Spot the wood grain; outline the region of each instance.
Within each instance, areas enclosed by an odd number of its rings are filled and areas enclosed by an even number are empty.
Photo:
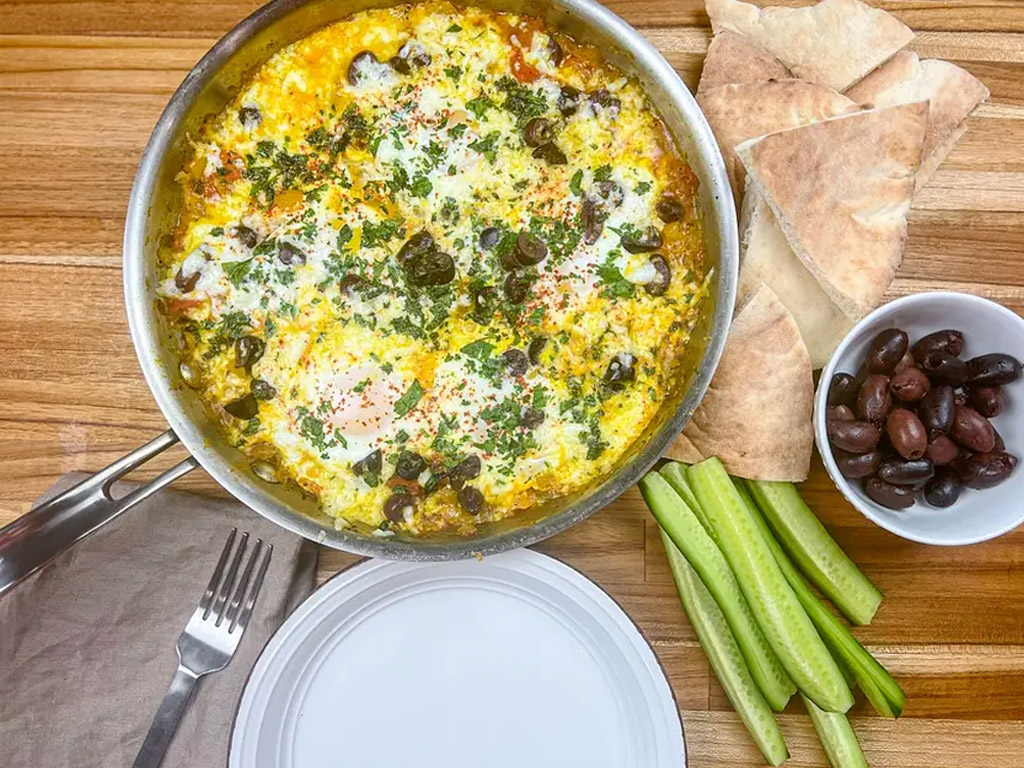
[[[129,338],[122,305],[120,242],[127,199],[141,149],[167,99],[190,68],[219,36],[258,6],[249,0],[162,2],[158,0],[8,0],[0,5],[0,463],[0,525],[29,509],[33,499],[65,471],[97,469],[157,434],[165,426],[142,378]],[[876,718],[861,701],[854,710],[854,725],[875,768],[1024,768],[1024,530],[982,545],[958,549],[929,548],[904,541],[874,527],[843,502],[817,462],[802,492],[842,545],[887,594],[874,624],[857,630],[858,637],[899,676],[909,694],[905,717],[895,723]],[[973,71],[994,95],[971,119],[968,133],[914,204],[906,258],[889,296],[945,287],[988,296],[1024,314],[1024,4],[1018,0],[886,0],[878,3],[920,32],[911,47],[923,56],[947,58]],[[662,660],[684,715],[691,763],[696,768],[735,768],[762,764],[713,675],[678,604],[656,530],[634,490],[586,522],[537,548],[574,566],[607,589],[637,623]],[[710,34],[700,0],[612,0],[607,5],[643,31],[691,86],[695,85]],[[782,718],[795,767],[826,765],[809,723],[795,703]],[[324,551],[320,565],[321,580],[355,560],[342,552]],[[209,478],[197,471],[179,483],[200,494],[225,495]],[[148,476],[182,458],[174,451],[140,473]]]

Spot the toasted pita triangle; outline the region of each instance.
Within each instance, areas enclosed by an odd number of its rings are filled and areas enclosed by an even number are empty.
[[[854,324],[828,296],[814,277],[794,254],[769,208],[752,190],[746,196],[755,198],[741,241],[742,264],[739,275],[738,301],[742,302],[755,292],[761,283],[772,289],[793,316],[807,349],[813,370],[822,368],[828,361],[832,353]]]
[[[684,430],[681,441],[670,449],[669,455],[689,458],[718,456],[730,474],[751,479],[798,482],[806,479],[809,469],[813,439],[812,421],[813,379],[807,351],[792,316],[771,289],[762,284],[736,314],[719,365],[703,400]]]
[[[773,81],[726,85],[706,90],[696,96],[721,149],[737,201],[742,198],[745,177],[746,173],[735,150],[736,146],[749,139],[825,119],[857,109],[857,105],[846,97],[826,87],[799,80]]]
[[[796,8],[770,7],[764,9],[738,0],[706,0],[706,6],[714,31],[728,30],[750,37],[779,59],[798,77],[842,91],[887,60],[911,41],[914,35],[910,29],[888,13],[868,6],[858,0],[825,0],[813,6]]]
[[[837,305],[852,319],[857,319],[879,304],[902,258],[915,175],[919,170],[927,120],[927,101],[841,116],[741,143],[737,150],[750,175],[753,186],[770,207],[794,252]]]
[[[755,42],[741,35],[726,30],[712,37],[705,59],[697,92],[731,83],[740,83],[762,81],[772,79],[786,79],[792,76],[788,69],[774,56]]]
[[[989,91],[983,83],[965,70],[949,62],[934,59],[920,60],[916,53],[901,51],[850,89],[846,94],[852,99],[879,107],[885,107],[927,100],[931,104],[924,146],[924,158],[916,182],[916,188],[920,189],[949,153],[963,134],[962,124],[975,107],[990,96]]]

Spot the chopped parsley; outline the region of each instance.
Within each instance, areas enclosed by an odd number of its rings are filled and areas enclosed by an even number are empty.
[[[492,99],[486,95],[480,95],[466,102],[466,107],[479,119],[483,119],[488,110],[496,106]]]
[[[532,89],[518,82],[515,78],[505,75],[497,83],[498,89],[504,93],[505,97],[502,108],[514,115],[519,125],[523,125],[531,119],[544,114],[548,108],[547,102],[543,94]]]
[[[462,67],[458,65],[452,65],[444,69],[445,75],[451,80],[457,82],[461,78],[464,71]]]
[[[632,298],[635,292],[635,286],[624,277],[619,269],[614,263],[617,250],[612,250],[602,264],[596,266],[595,270],[603,288],[601,292],[601,297],[612,298]]]
[[[372,248],[381,246],[402,235],[404,222],[400,217],[393,219],[386,219],[376,223],[367,221],[362,226],[361,245],[366,248]]]
[[[346,244],[352,240],[353,232],[350,226],[346,223],[338,230],[337,239],[337,247],[339,251],[343,250]]]
[[[248,259],[246,260],[231,262],[222,262],[222,267],[229,280],[235,288],[240,288],[243,283],[250,272],[254,259]]]
[[[494,131],[489,133],[485,136],[469,144],[468,148],[481,154],[483,154],[488,161],[493,164],[496,159],[496,144],[500,136],[500,131]]]
[[[414,380],[413,384],[399,400],[395,402],[394,411],[399,417],[403,417],[409,413],[419,402],[424,392],[418,380]]]
[[[634,188],[634,192],[638,195],[646,195],[650,190],[652,186],[650,182],[644,181],[640,181]]]
[[[601,182],[610,181],[612,169],[610,165],[604,164],[593,171],[594,181]]]
[[[570,190],[575,196],[582,196],[582,190],[583,170],[577,170],[571,178],[569,186]]]

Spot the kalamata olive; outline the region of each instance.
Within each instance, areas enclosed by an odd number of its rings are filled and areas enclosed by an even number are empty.
[[[953,386],[954,403],[958,406],[969,404],[970,396],[970,389],[964,384]]]
[[[926,484],[924,492],[925,500],[932,506],[943,508],[949,507],[956,502],[962,492],[962,486],[957,481],[952,472],[944,471],[939,473]]]
[[[523,139],[527,146],[534,147],[539,147],[552,141],[555,133],[554,124],[548,119],[541,117],[537,117],[528,121],[525,125],[523,131]]]
[[[246,420],[254,418],[258,413],[259,408],[258,403],[254,395],[250,393],[225,405],[224,409],[227,413],[236,418]]]
[[[457,495],[457,499],[461,507],[468,513],[475,516],[479,514],[483,508],[485,501],[483,494],[477,489],[471,486],[466,486],[459,491]]]
[[[503,248],[499,256],[499,260],[502,267],[509,271],[519,270],[523,265],[519,263],[518,255],[514,246],[510,248]]]
[[[520,423],[524,428],[532,430],[541,424],[545,419],[545,413],[543,410],[534,408],[526,408],[522,413]]]
[[[1006,447],[1003,439],[997,429],[993,425],[993,431],[995,440],[995,444],[993,450],[999,452],[1005,451]]]
[[[175,277],[175,286],[183,293],[189,293],[194,289],[202,273],[197,270],[185,276],[183,268],[180,268]]]
[[[562,47],[555,39],[555,38],[549,35],[546,47],[548,52],[548,56],[552,64],[559,66],[563,60],[564,54]]]
[[[837,405],[841,404],[851,406],[855,403],[859,387],[854,376],[848,373],[838,373],[833,375],[830,384],[828,394],[828,406]]]
[[[962,485],[977,489],[985,489],[990,488],[1004,481],[1012,474],[1018,463],[1018,458],[1005,452],[980,452],[958,461],[954,467],[957,479]]]
[[[347,70],[347,79],[349,84],[355,86],[359,86],[367,70],[372,68],[380,62],[374,53],[370,51],[365,50],[356,54],[353,58]]]
[[[963,348],[963,334],[956,330],[948,329],[931,333],[918,340],[912,347],[912,354],[919,364],[932,352],[944,352],[958,357]]]
[[[1005,406],[1005,399],[1002,387],[997,386],[980,386],[971,388],[969,402],[981,415],[987,418],[992,418],[1000,414]]]
[[[408,238],[398,251],[397,258],[399,265],[405,267],[413,258],[434,250],[435,246],[435,241],[431,233],[425,229],[416,232]]]
[[[894,396],[905,402],[917,402],[931,389],[931,383],[927,376],[920,370],[912,367],[893,375],[889,382],[889,389]]]
[[[952,426],[955,410],[954,394],[952,386],[944,385],[934,386],[921,400],[918,407],[918,415],[930,434],[942,434],[947,432]]]
[[[411,481],[415,481],[427,467],[427,462],[422,456],[412,451],[403,449],[399,454],[395,470],[395,474],[400,478]]]
[[[835,448],[833,455],[840,472],[844,477],[851,479],[859,479],[873,475],[877,470],[882,460],[881,452],[875,450],[860,454],[849,453]]]
[[[990,386],[1007,384],[1021,377],[1022,366],[1020,361],[1010,355],[1001,353],[990,353],[973,358],[967,362],[968,380],[972,386]]]
[[[900,360],[896,365],[893,370],[894,375],[902,372],[910,368],[916,367],[916,362],[911,351],[908,349]]]
[[[891,411],[886,418],[886,432],[893,447],[904,459],[919,459],[924,456],[927,446],[927,431],[917,415],[906,409],[898,408]]]
[[[920,369],[933,381],[946,383],[956,386],[964,383],[967,378],[967,366],[961,359],[946,352],[934,351],[925,356],[920,362]]]
[[[473,312],[473,316],[478,322],[487,323],[493,315],[498,302],[497,294],[494,288],[490,286],[484,286],[472,292]]]
[[[842,404],[838,405],[827,407],[826,416],[827,420],[851,421],[855,421],[856,417],[852,409],[846,405]]]
[[[995,443],[995,437],[993,427],[987,419],[975,410],[967,406],[956,406],[953,422],[949,434],[952,439],[969,450],[979,452],[988,452],[993,450]]]
[[[382,451],[378,449],[352,464],[352,472],[357,475],[372,474],[378,474],[381,470],[383,465],[382,456]]]
[[[266,349],[266,345],[264,341],[256,336],[246,335],[237,339],[235,343],[235,366],[249,369],[262,357]]]
[[[234,233],[236,238],[245,246],[250,249],[256,246],[258,239],[256,232],[252,229],[239,223],[235,228]]]
[[[521,266],[529,266],[538,264],[548,257],[548,248],[542,239],[531,233],[523,231],[519,233],[516,238],[515,252],[517,260]]]
[[[523,375],[527,372],[529,365],[528,355],[518,348],[510,348],[503,352],[501,356],[504,361],[506,370],[513,376],[519,376]]]
[[[581,93],[579,90],[571,86],[565,85],[561,89],[556,101],[556,105],[561,114],[566,117],[573,115],[579,108]]]
[[[611,389],[620,390],[635,379],[635,357],[628,353],[618,353],[609,363],[603,376],[604,383]]]
[[[645,253],[654,251],[660,248],[663,244],[663,239],[660,231],[655,226],[649,226],[641,230],[632,230],[621,237],[620,242],[623,248],[630,253]]]
[[[511,302],[515,304],[523,303],[529,293],[530,283],[529,279],[519,273],[511,272],[506,278],[503,285],[503,291],[506,298]]]
[[[479,247],[483,250],[490,250],[498,243],[501,238],[501,230],[497,227],[487,227],[480,232],[479,239]]]
[[[651,255],[649,261],[657,273],[658,277],[644,285],[644,289],[649,295],[656,296],[663,295],[667,290],[671,281],[671,269],[666,259],[660,254],[655,253]]]
[[[539,146],[532,151],[532,157],[543,160],[550,165],[565,165],[568,161],[566,155],[552,141]]]
[[[405,521],[407,515],[411,516],[415,509],[415,502],[412,496],[403,489],[397,491],[386,500],[383,506],[383,513],[388,520],[395,523],[400,523]]]
[[[833,446],[850,453],[863,454],[873,450],[878,444],[881,434],[880,429],[872,423],[860,421],[827,421],[826,427],[829,440]]]
[[[531,364],[536,365],[540,363],[540,357],[548,343],[549,340],[547,336],[540,335],[533,338],[529,343],[527,351],[528,358]]]
[[[397,72],[403,75],[409,75],[412,71],[412,66],[409,60],[397,55],[388,60],[388,64]]]
[[[855,412],[860,420],[867,421],[879,424],[884,420],[892,405],[891,396],[889,392],[889,378],[881,374],[869,374],[865,379],[859,390],[857,398]]]
[[[277,246],[277,255],[280,262],[286,265],[291,265],[300,266],[306,263],[307,258],[305,253],[295,245],[286,241],[278,241]]]
[[[482,463],[478,455],[472,454],[463,459],[459,464],[447,471],[446,475],[452,488],[457,491],[463,487],[467,481],[479,476],[482,468]]]
[[[591,245],[597,242],[603,232],[604,222],[604,217],[601,211],[598,210],[596,202],[589,198],[584,198],[581,208],[581,221],[584,230],[583,235],[583,240],[585,244]]]
[[[874,477],[868,477],[864,483],[864,490],[867,496],[879,505],[892,509],[905,509],[915,505],[915,490],[911,487],[894,485]]]
[[[673,195],[667,193],[662,195],[656,204],[655,209],[656,213],[663,222],[668,223],[679,221],[683,215],[683,207],[680,201]]]
[[[262,117],[258,108],[251,106],[243,106],[239,111],[238,115],[241,123],[245,128],[251,130],[260,124]]]
[[[278,394],[276,388],[272,386],[269,382],[261,378],[254,378],[250,384],[250,390],[255,397],[260,401],[267,401],[275,398]]]
[[[895,485],[918,485],[932,478],[935,472],[933,463],[925,458],[913,460],[905,460],[898,458],[891,458],[883,461],[880,465],[877,472],[878,478]]]
[[[877,334],[870,343],[867,351],[866,362],[869,372],[889,374],[899,362],[907,350],[909,343],[909,338],[905,332],[899,329],[886,329]]]
[[[452,282],[455,276],[455,267],[453,258],[448,254],[441,251],[431,251],[411,257],[405,266],[409,281],[415,286],[431,286],[446,285]]]
[[[956,460],[959,454],[959,448],[953,440],[945,435],[938,435],[929,442],[924,456],[936,466],[944,466],[950,464]]]
[[[613,119],[618,116],[621,106],[621,101],[606,88],[600,88],[589,95],[591,106],[598,114],[604,113]]]
[[[430,65],[432,58],[423,47],[420,43],[414,40],[410,40],[403,45],[398,52],[398,56],[415,66],[420,68],[425,67]]]

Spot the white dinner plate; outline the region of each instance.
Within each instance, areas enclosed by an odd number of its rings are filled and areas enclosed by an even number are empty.
[[[443,563],[366,561],[333,577],[290,616],[263,650],[243,693],[230,744],[229,768],[684,768],[686,763],[681,722],[673,696],[657,659],[635,626],[611,598],[575,570],[536,552],[521,550],[483,559]]]

